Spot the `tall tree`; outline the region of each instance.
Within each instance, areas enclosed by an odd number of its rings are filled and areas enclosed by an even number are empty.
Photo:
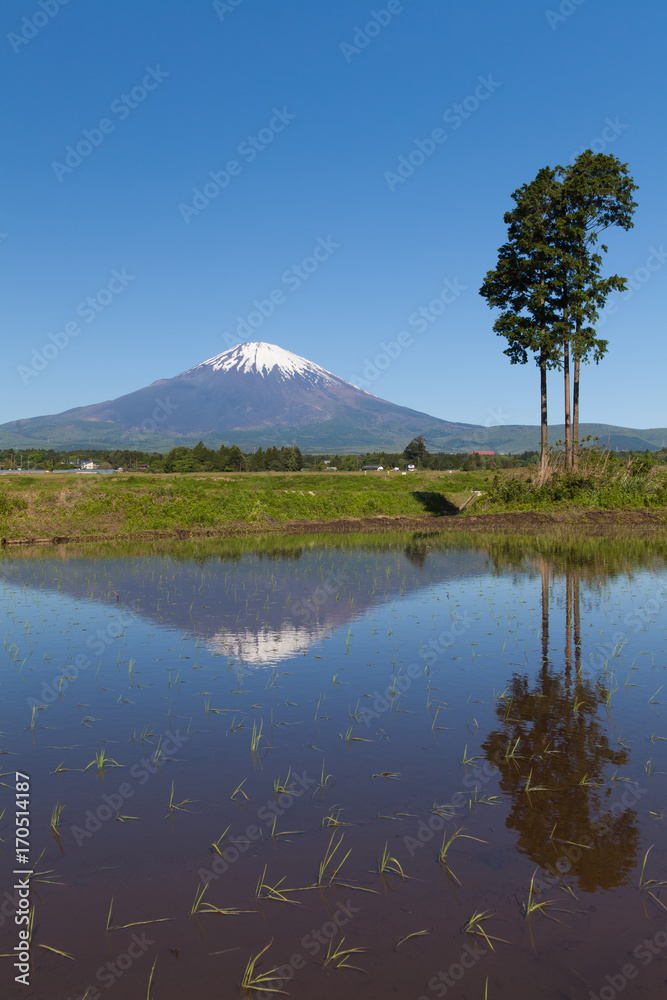
[[[547,412],[547,370],[561,367],[564,377],[565,466],[575,468],[578,457],[580,365],[592,357],[597,363],[607,350],[607,341],[597,338],[594,325],[610,291],[625,289],[625,279],[617,275],[601,278],[602,256],[595,250],[599,234],[611,225],[629,229],[636,204],[631,198],[636,187],[623,164],[612,155],[594,154],[590,149],[581,154],[572,166],[541,169],[534,180],[512,193],[516,208],[504,216],[508,227],[508,242],[500,248],[497,268],[488,272],[480,292],[490,306],[502,309],[493,329],[510,343],[505,352],[513,363],[525,364],[531,351],[540,369],[541,424],[540,477],[543,481],[547,473],[548,443]],[[570,384],[570,362],[574,365],[573,391]]]
[[[547,472],[548,450],[547,395],[547,370],[558,366],[560,358],[554,327],[558,319],[555,285],[557,278],[552,233],[553,204],[558,195],[559,185],[556,169],[546,167],[539,170],[535,180],[512,192],[515,208],[503,216],[508,228],[508,241],[499,249],[497,268],[488,272],[480,291],[490,307],[500,308],[501,312],[493,327],[496,333],[509,341],[504,352],[513,364],[527,364],[529,352],[533,354],[540,371],[540,478],[544,479]]]
[[[566,467],[577,467],[578,456],[580,365],[592,356],[596,363],[606,354],[607,341],[595,337],[595,326],[599,313],[611,291],[622,291],[626,285],[625,279],[618,275],[601,278],[602,256],[595,250],[599,235],[611,226],[627,230],[633,226],[632,217],[637,204],[632,197],[637,187],[628,172],[627,166],[610,154],[596,154],[586,149],[571,166],[556,168],[560,184],[559,196],[554,204],[554,234],[563,286],[563,295],[560,334],[562,341],[564,379]],[[570,401],[569,368],[570,354],[574,365],[572,404],[572,423],[570,432]],[[607,246],[600,243],[599,250],[607,252]]]

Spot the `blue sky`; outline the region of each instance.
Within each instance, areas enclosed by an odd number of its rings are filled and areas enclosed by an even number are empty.
[[[667,425],[665,398],[664,294],[667,235],[664,172],[664,43],[667,9],[655,0],[552,0],[500,4],[495,0],[337,0],[336,4],[309,0],[141,0],[15,0],[0,13],[5,147],[1,231],[3,335],[0,423],[113,398],[186,369],[242,340],[262,340],[295,352],[391,401],[447,419],[479,424],[539,422],[539,380],[536,366],[510,366],[479,288],[505,237],[504,217],[514,189],[533,178],[540,167],[570,162],[586,146],[626,161],[639,188],[634,229],[609,235],[605,271],[632,277],[634,288],[613,300],[599,332],[611,342],[606,360],[582,372],[582,419],[643,428]],[[560,378],[551,383],[550,423],[562,419]]]

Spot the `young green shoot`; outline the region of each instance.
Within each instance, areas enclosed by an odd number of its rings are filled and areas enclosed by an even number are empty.
[[[343,968],[352,969],[366,974],[364,970],[357,966],[350,964],[349,960],[352,955],[365,952],[367,949],[358,947],[354,948],[343,948],[345,938],[343,937],[333,950],[333,940],[329,941],[327,952],[323,962],[323,967]]]
[[[508,941],[488,934],[482,923],[495,915],[487,911],[478,911],[476,910],[467,922],[463,928],[463,932],[469,935],[476,935],[482,937],[492,951],[495,950],[492,942],[497,941],[501,943],[509,943]]]

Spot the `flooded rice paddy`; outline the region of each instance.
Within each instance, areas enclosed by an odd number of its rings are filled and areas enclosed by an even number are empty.
[[[474,543],[410,536],[389,541],[296,539],[255,548],[220,543],[182,544],[128,555],[77,550],[1,556],[2,631],[1,810],[0,988],[2,997],[183,1000],[272,996],[483,1000],[551,998],[661,998],[667,982],[667,702],[666,563],[648,545],[625,549],[619,542],[543,551],[515,542]],[[22,865],[15,849],[16,771],[29,792],[29,865]],[[21,928],[31,936],[27,976],[15,962]],[[26,878],[29,870],[29,901],[13,887]]]

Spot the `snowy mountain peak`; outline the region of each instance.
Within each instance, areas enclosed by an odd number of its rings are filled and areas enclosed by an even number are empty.
[[[212,372],[223,372],[256,373],[264,377],[276,369],[280,378],[287,379],[298,377],[304,377],[311,380],[334,382],[339,380],[328,371],[304,358],[283,349],[278,346],[262,342],[248,342],[236,346],[209,359],[182,374],[200,373],[208,369]]]

